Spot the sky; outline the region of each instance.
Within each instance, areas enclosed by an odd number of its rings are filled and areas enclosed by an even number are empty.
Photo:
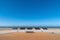
[[[46,26],[44,25],[53,26],[60,26],[60,0],[0,0],[0,26],[17,26],[26,25],[24,26],[29,25],[31,26],[32,25],[41,25]]]

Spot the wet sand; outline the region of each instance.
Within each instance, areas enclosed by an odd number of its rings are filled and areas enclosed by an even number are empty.
[[[9,33],[1,35],[0,33],[0,40],[60,40],[60,34],[51,34],[43,32],[42,34],[42,32],[36,33],[28,33],[20,32],[17,32],[13,33]]]

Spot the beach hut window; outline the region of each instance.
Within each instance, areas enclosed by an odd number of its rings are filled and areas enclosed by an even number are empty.
[[[34,28],[27,28],[28,30],[32,30]]]
[[[43,28],[43,30],[49,30],[47,28]]]
[[[37,27],[37,28],[34,29],[39,30],[41,29]]]

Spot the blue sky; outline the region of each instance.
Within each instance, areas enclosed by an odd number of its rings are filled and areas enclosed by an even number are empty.
[[[13,26],[16,25],[14,26],[21,25],[47,25],[60,26],[60,0],[0,0],[0,26]]]

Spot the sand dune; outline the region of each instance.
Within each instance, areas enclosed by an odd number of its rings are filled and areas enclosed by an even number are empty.
[[[60,40],[60,34],[51,34],[43,32],[42,34],[42,32],[38,33],[23,33],[25,32],[21,33],[17,32],[16,33],[12,33],[0,35],[0,40]]]

